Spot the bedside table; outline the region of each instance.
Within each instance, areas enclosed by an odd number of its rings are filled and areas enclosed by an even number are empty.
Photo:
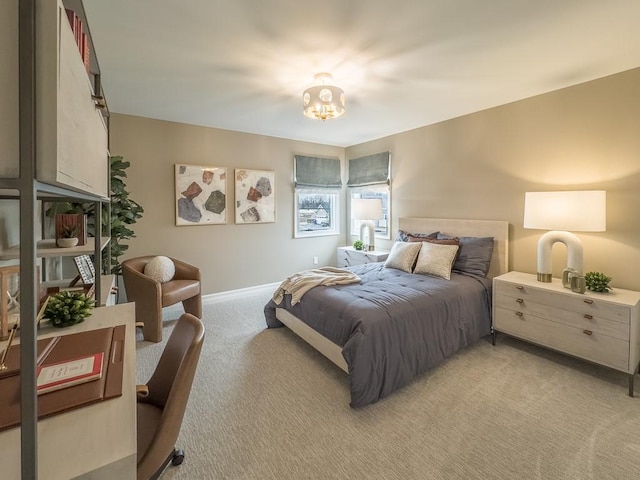
[[[341,268],[344,267],[369,263],[381,262],[386,260],[390,252],[376,250],[372,251],[356,250],[351,246],[346,246],[344,247],[338,247],[337,252],[337,267]]]
[[[499,331],[542,346],[627,373],[629,382],[629,395],[633,397],[634,379],[640,360],[640,292],[615,288],[609,293],[588,292],[579,294],[563,287],[560,279],[553,279],[551,283],[538,282],[535,275],[516,272],[510,272],[493,279],[493,341],[495,345],[495,332]]]

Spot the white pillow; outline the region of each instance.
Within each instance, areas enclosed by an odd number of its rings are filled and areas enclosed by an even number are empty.
[[[385,267],[399,269],[406,272],[411,273],[412,269],[421,246],[421,242],[395,242],[393,245],[388,257],[385,263]]]
[[[175,274],[175,266],[172,260],[165,256],[157,256],[148,261],[144,269],[144,274],[161,283],[165,283],[171,280]]]
[[[421,247],[413,273],[431,275],[450,280],[451,271],[459,246],[457,245],[448,245],[425,242],[421,242]]]

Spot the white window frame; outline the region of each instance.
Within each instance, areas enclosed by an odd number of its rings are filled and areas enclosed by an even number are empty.
[[[375,231],[375,238],[391,240],[391,187],[387,184],[381,184],[358,187],[349,187],[349,208],[350,228],[349,226],[350,236],[360,236],[360,227],[361,221],[352,218],[351,211],[351,203],[353,199],[366,198],[382,198],[383,206],[383,220],[374,221]],[[374,195],[366,195],[368,194],[376,194]],[[386,201],[384,196],[386,193]]]
[[[295,187],[294,203],[294,238],[316,237],[321,236],[340,235],[340,189],[320,189],[304,187]],[[330,197],[329,218],[330,221],[328,227],[322,227],[305,230],[300,230],[301,226],[300,219],[300,200],[302,195],[327,195]]]

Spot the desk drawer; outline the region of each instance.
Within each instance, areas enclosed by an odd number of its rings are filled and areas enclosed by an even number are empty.
[[[629,368],[629,341],[623,340],[586,329],[582,329],[536,316],[530,313],[510,310],[496,305],[494,309],[493,325],[496,330],[566,353],[623,371],[630,373]]]

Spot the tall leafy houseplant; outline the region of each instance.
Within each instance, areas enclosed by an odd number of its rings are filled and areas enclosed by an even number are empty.
[[[124,242],[136,236],[130,227],[140,219],[144,211],[142,206],[130,198],[125,183],[123,179],[127,177],[126,170],[130,166],[130,162],[124,160],[122,156],[112,156],[110,160],[110,204],[102,203],[102,222],[101,231],[104,236],[111,229],[111,240],[108,247],[103,254],[103,265],[110,265],[110,274],[121,274],[121,267],[119,259],[129,247]],[[95,235],[95,217],[94,212],[95,204],[91,202],[57,202],[51,204],[46,212],[49,217],[53,217],[57,214],[64,213],[79,213],[87,215],[87,224],[88,233]]]

